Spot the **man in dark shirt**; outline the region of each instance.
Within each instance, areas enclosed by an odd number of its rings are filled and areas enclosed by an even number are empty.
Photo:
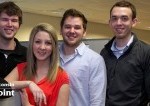
[[[102,49],[101,54],[104,58],[106,64],[107,72],[107,83],[106,102],[106,106],[147,106],[147,104],[150,99],[150,45],[147,44],[137,38],[136,34],[132,32],[132,27],[136,26],[137,20],[136,13],[136,9],[133,4],[127,1],[123,0],[114,4],[110,11],[110,16],[109,25],[114,33],[114,37],[105,45],[104,49]]]
[[[12,95],[6,95],[7,90],[8,91],[11,91],[11,86],[14,84],[10,84],[6,81],[4,79],[15,67],[18,63],[25,62],[26,60],[26,48],[20,44],[18,40],[14,37],[19,29],[22,23],[22,11],[15,3],[8,1],[10,2],[4,2],[0,3],[0,98],[8,98],[6,97],[14,98],[9,96],[14,96]],[[3,99],[0,99],[0,105],[2,105],[2,103]],[[6,101],[9,102],[9,100]]]

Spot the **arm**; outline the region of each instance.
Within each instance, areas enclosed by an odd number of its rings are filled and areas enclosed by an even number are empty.
[[[30,104],[28,98],[28,96],[25,90],[26,89],[22,89],[20,93],[21,96],[22,106],[34,106]]]
[[[67,84],[63,84],[60,89],[58,96],[58,98],[56,106],[68,106],[69,102],[69,85]]]
[[[12,89],[20,89],[24,88],[29,87],[29,88],[33,94],[35,102],[39,104],[41,104],[44,100],[45,105],[46,103],[46,97],[42,90],[33,82],[31,81],[16,81],[19,80],[18,70],[16,66],[10,73],[10,74],[5,77],[5,81],[6,80],[15,86],[11,86]]]
[[[12,84],[13,86],[10,87],[13,89],[20,89],[28,87],[30,87],[31,89],[30,88],[31,92],[33,88],[32,87],[32,83],[33,85],[32,81],[18,81],[19,79],[18,70],[16,66],[5,78],[5,80]],[[36,86],[35,83],[33,86]],[[13,77],[12,78],[12,76],[13,76]],[[31,84],[31,85],[30,86],[30,84]]]
[[[102,57],[100,56],[99,58],[95,59],[92,60],[90,67],[91,67],[90,70],[90,75],[89,88],[90,102],[90,106],[105,106],[106,89],[107,80],[106,75],[106,70],[105,63]]]
[[[144,55],[146,55],[145,62],[145,63],[140,66],[142,66],[145,73],[144,72],[144,77],[145,81],[144,79],[145,83],[145,89],[147,94],[148,100],[149,103],[150,101],[150,81],[149,83],[150,79],[150,48],[147,53],[146,51]],[[144,56],[143,55],[143,57],[144,57]],[[142,57],[142,59],[143,59],[143,58]]]

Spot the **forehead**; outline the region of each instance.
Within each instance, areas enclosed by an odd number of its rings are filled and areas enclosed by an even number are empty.
[[[46,40],[51,40],[49,33],[45,31],[40,31],[36,33],[35,38],[35,39]]]
[[[124,7],[115,7],[112,9],[111,16],[132,16],[132,12],[130,8]]]
[[[83,22],[81,18],[80,17],[76,17],[70,16],[66,18],[64,22],[64,24],[83,24]]]
[[[10,15],[8,15],[4,12],[3,11],[0,15],[0,17],[9,18],[13,18],[18,19],[20,18],[16,15],[8,16]]]

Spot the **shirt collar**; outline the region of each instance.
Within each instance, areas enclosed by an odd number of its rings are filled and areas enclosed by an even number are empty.
[[[86,46],[83,42],[81,43],[80,44],[75,50],[75,54],[83,55],[84,51],[85,53],[85,48]],[[65,54],[63,52],[63,43],[62,46],[61,44],[59,48],[61,49],[59,49],[60,51],[61,54]]]
[[[133,41],[134,36],[132,35],[127,44],[123,47],[123,49],[121,50],[119,50],[125,52]],[[111,50],[115,52],[117,51],[120,51],[116,48],[116,43],[115,40],[113,42],[111,47]],[[125,49],[125,50],[124,50]]]
[[[85,53],[85,48],[86,46],[83,42],[75,49],[75,53],[77,53],[81,55],[83,55],[84,51]]]

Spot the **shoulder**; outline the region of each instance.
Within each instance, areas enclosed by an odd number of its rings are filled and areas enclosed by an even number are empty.
[[[19,39],[14,38],[14,40],[16,43],[16,49],[21,51],[22,52],[26,52],[27,50],[28,49],[24,46],[22,45],[21,44],[18,40]]]
[[[17,67],[25,67],[26,66],[26,62],[21,63],[17,64]]]
[[[103,57],[99,54],[93,50],[87,47],[85,54],[89,57],[87,58],[94,59],[103,59]]]
[[[17,68],[19,73],[21,73],[25,67],[26,66],[26,62],[21,63],[17,64]]]
[[[150,53],[150,44],[148,44],[144,42],[139,40],[136,44],[135,48],[138,48],[139,51],[145,53],[143,54],[147,53]]]
[[[65,70],[61,67],[59,66],[58,68],[57,79],[63,81],[61,82],[69,83],[69,79],[68,75]]]
[[[58,75],[65,76],[67,76],[67,74],[65,70],[60,66],[58,68]]]

